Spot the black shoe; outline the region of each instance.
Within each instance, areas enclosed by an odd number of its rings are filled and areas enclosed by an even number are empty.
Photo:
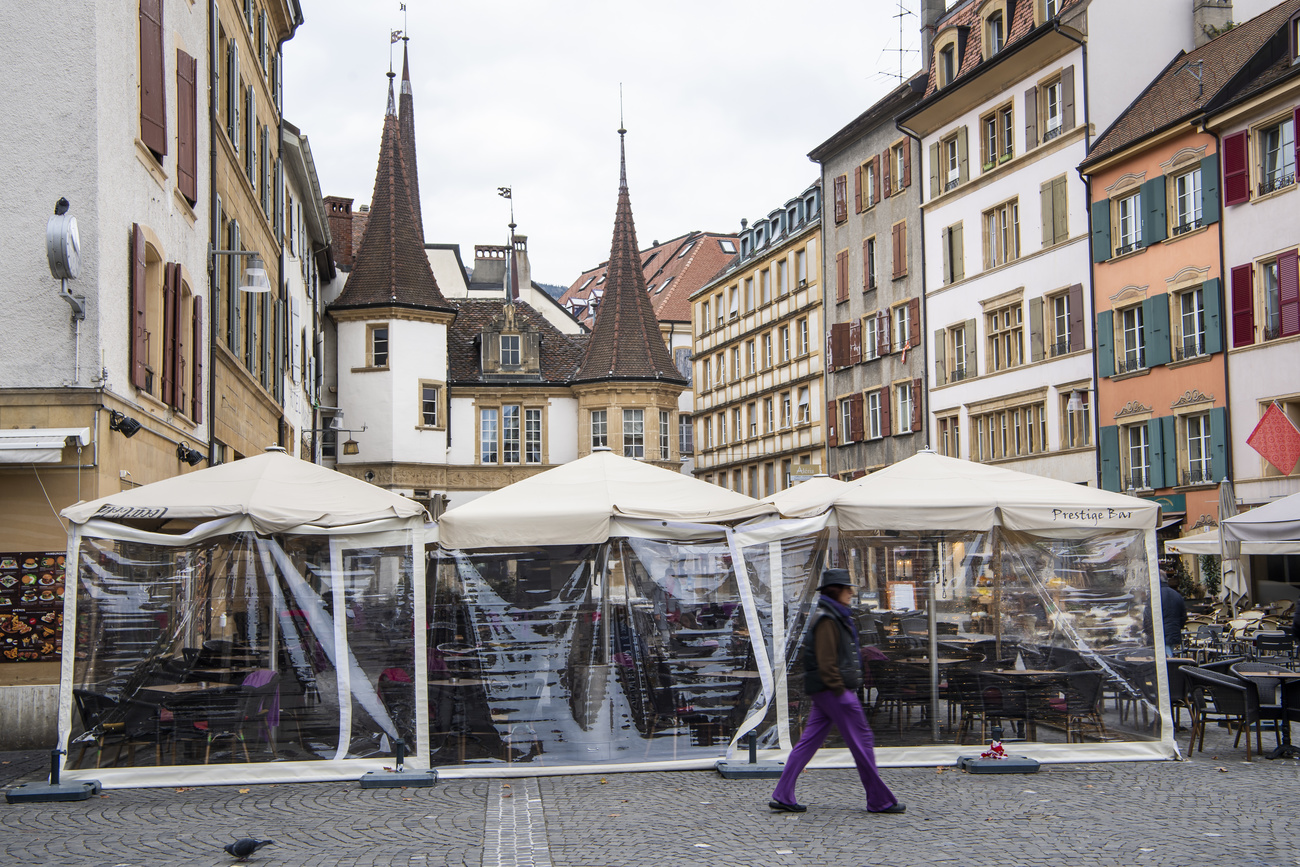
[[[780,812],[786,812],[799,813],[806,812],[807,807],[796,803],[786,803],[774,799],[769,802],[770,809]]]
[[[870,811],[874,813],[893,814],[904,813],[906,810],[906,806],[903,802],[899,801],[892,806],[882,810]]]

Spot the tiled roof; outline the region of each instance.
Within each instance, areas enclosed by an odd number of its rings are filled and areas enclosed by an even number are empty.
[[[959,65],[953,80],[945,89],[959,82],[965,77],[974,73],[985,60],[983,56],[980,13],[983,0],[966,0],[950,10],[937,23],[936,34],[940,36],[951,27],[967,27],[968,31],[964,54],[959,60]],[[1007,51],[1035,30],[1033,20],[1034,2],[1020,2],[1015,4],[1002,52]],[[927,98],[938,90],[937,80],[938,58],[937,52],[931,57],[926,93]],[[1059,18],[1087,0],[1062,0]]]
[[[403,63],[399,110],[399,121],[401,150],[407,174],[409,196],[414,214],[417,232],[422,241],[424,237],[416,156],[413,103],[413,93],[409,73],[409,62],[406,44],[404,42],[403,55]]]
[[[482,381],[481,356],[477,341],[486,325],[502,315],[504,300],[496,299],[483,300],[459,299],[453,302],[458,311],[454,322],[448,332],[449,380],[454,383],[469,383]],[[540,312],[523,302],[516,302],[515,322],[529,325],[540,334],[539,346],[542,378],[545,383],[568,384],[579,367],[588,341],[587,335],[567,335],[555,328]],[[501,385],[499,376],[492,381]]]
[[[708,282],[730,261],[734,254],[724,250],[719,242],[726,241],[735,250],[737,235],[705,232],[690,232],[663,243],[646,248],[639,252],[643,276],[655,315],[660,322],[689,322],[691,317],[689,297]],[[583,273],[558,300],[589,328],[594,325],[596,308],[607,281],[608,261]],[[597,304],[590,303],[593,291],[597,292]]]
[[[638,249],[626,177],[626,164],[623,142],[624,131],[620,130],[620,180],[610,258],[606,270],[604,292],[584,358],[575,379],[579,381],[637,379],[655,379],[684,384],[686,380],[677,369],[662,337],[654,310],[647,294],[643,265]]]
[[[413,307],[452,309],[439,290],[415,224],[405,166],[400,147],[399,119],[391,108],[393,104],[392,83],[390,78],[389,91],[390,110],[385,117],[376,180],[365,231],[355,255],[354,264],[344,289],[330,308],[364,307],[390,304]]]
[[[1089,165],[1174,123],[1191,117],[1229,89],[1243,96],[1240,74],[1273,36],[1286,26],[1291,16],[1300,10],[1300,0],[1286,0],[1268,11],[1227,31],[1193,51],[1179,54],[1144,91],[1096,141],[1084,165]],[[1254,87],[1278,65],[1274,64],[1252,79],[1246,87]],[[1282,57],[1280,72],[1290,67]]]

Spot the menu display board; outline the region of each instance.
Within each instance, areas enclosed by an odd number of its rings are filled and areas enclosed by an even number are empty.
[[[58,661],[60,655],[65,587],[65,554],[61,552],[23,553],[0,553],[0,662],[45,661]]]

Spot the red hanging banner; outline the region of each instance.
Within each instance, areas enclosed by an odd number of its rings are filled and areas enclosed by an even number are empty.
[[[1247,439],[1247,443],[1284,475],[1290,475],[1300,458],[1300,432],[1275,402],[1268,408],[1258,424]]]

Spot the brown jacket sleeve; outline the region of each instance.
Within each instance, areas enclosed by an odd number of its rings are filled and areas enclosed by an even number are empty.
[[[817,624],[814,634],[814,648],[819,674],[824,685],[838,696],[843,693],[846,687],[838,665],[839,626],[830,618],[826,617]]]

